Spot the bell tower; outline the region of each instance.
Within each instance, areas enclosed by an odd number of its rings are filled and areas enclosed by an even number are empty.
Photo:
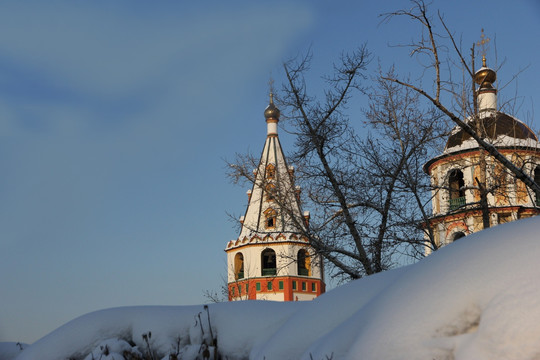
[[[258,167],[253,170],[253,188],[247,192],[248,202],[245,215],[240,218],[242,226],[239,237],[226,244],[229,300],[267,300],[284,301],[311,300],[325,292],[324,276],[322,258],[313,250],[304,234],[309,221],[309,212],[302,212],[300,202],[300,189],[294,185],[294,168],[288,166],[280,144],[278,135],[279,109],[275,106],[271,92],[270,101],[264,112],[267,126],[267,135]]]

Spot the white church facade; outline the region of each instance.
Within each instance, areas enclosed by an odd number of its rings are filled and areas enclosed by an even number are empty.
[[[443,246],[465,236],[483,229],[488,217],[490,227],[499,224],[533,216],[539,214],[540,194],[536,194],[507,170],[484,150],[463,130],[458,125],[453,130],[447,141],[444,152],[424,165],[424,171],[431,177],[432,191],[432,207],[433,213],[429,223],[432,229],[437,246]],[[525,123],[497,109],[497,90],[493,85],[496,79],[495,71],[487,67],[484,56],[483,65],[475,74],[475,81],[477,85],[477,115],[469,117],[466,122],[508,159],[521,168],[537,182],[540,180],[540,144],[536,135]]]

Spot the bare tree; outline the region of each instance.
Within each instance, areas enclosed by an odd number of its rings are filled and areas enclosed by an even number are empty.
[[[290,159],[297,165],[296,180],[304,189],[299,197],[287,196],[293,189],[273,188],[272,198],[316,251],[313,256],[322,255],[330,267],[331,275],[344,280],[357,278],[385,270],[395,265],[395,255],[404,253],[416,257],[424,255],[425,237],[436,247],[431,229],[426,225],[430,213],[429,180],[422,172],[422,164],[433,155],[446,129],[440,113],[433,107],[422,109],[419,105],[419,96],[413,91],[379,79],[369,91],[370,106],[364,112],[364,119],[348,119],[347,106],[352,97],[364,93],[362,83],[370,55],[363,47],[352,53],[343,55],[332,76],[325,77],[327,86],[322,101],[309,94],[305,79],[311,58],[311,52],[297,61],[291,61],[284,64],[286,79],[278,99],[289,130],[296,136],[296,150]],[[256,159],[251,156],[237,156],[235,163],[230,165],[233,180],[265,181],[264,177],[257,179],[249,169],[258,167]],[[297,204],[290,203],[291,199],[302,200],[302,204],[311,211],[311,220],[298,217]],[[361,124],[372,130],[368,137],[360,137],[355,131]],[[259,183],[259,187],[267,190],[269,184]]]
[[[363,171],[368,174],[368,179],[376,179],[374,186],[369,186],[372,192],[384,195],[384,200],[377,205],[381,209],[377,235],[378,241],[388,241],[398,244],[397,248],[416,258],[424,256],[424,248],[426,240],[433,251],[438,248],[428,220],[431,214],[430,179],[422,172],[422,166],[440,150],[442,141],[447,135],[448,125],[444,120],[441,113],[433,107],[422,108],[418,94],[410,89],[385,81],[381,75],[376,81],[377,86],[369,91],[370,105],[366,115],[366,122],[374,130],[364,141],[363,155],[366,160],[363,164]],[[384,76],[392,76],[393,72],[389,72]],[[384,181],[387,185],[381,186],[380,181]]]
[[[352,279],[382,271],[383,266],[381,244],[371,244],[374,251],[371,257],[360,228],[363,220],[356,199],[365,197],[357,195],[356,189],[366,189],[360,186],[358,173],[353,170],[361,160],[355,146],[358,142],[355,135],[350,128],[343,112],[353,90],[361,90],[360,80],[368,62],[369,54],[366,48],[362,47],[351,54],[343,54],[339,65],[335,65],[334,75],[325,79],[329,87],[325,92],[325,100],[321,102],[308,95],[304,76],[309,67],[311,57],[310,53],[297,62],[291,61],[283,65],[287,80],[279,100],[296,132],[296,153],[292,161],[301,163],[302,179],[309,179],[307,194],[312,203],[320,206],[320,211],[313,219],[307,235],[314,247],[343,274]],[[354,244],[353,246],[343,246],[343,242]]]
[[[431,252],[440,247],[430,226],[431,208],[431,190],[452,192],[457,190],[431,183],[422,171],[423,165],[441,151],[442,138],[449,134],[450,121],[456,124],[482,148],[477,164],[483,169],[470,187],[478,194],[476,203],[468,204],[469,209],[482,209],[484,228],[489,227],[488,195],[505,194],[509,186],[518,187],[521,180],[526,186],[521,192],[540,193],[540,187],[526,174],[530,172],[526,159],[509,159],[499,152],[496,142],[485,140],[490,136],[480,127],[470,126],[481,122],[463,120],[478,118],[477,92],[475,82],[475,46],[471,48],[470,63],[466,59],[439,13],[436,22],[443,30],[442,36],[434,30],[433,20],[422,0],[413,0],[411,10],[401,10],[385,15],[384,19],[389,20],[397,16],[405,16],[420,24],[423,30],[419,40],[408,45],[413,56],[423,56],[429,59],[423,76],[432,73],[433,88],[427,89],[395,74],[393,70],[379,74],[374,86],[365,90],[366,70],[371,56],[365,46],[342,55],[332,75],[325,77],[324,96],[319,100],[309,88],[306,79],[312,57],[311,53],[283,64],[286,80],[277,98],[289,131],[295,135],[295,152],[289,159],[297,165],[296,181],[305,190],[295,198],[287,195],[297,189],[268,188],[270,184],[256,184],[268,191],[282,212],[309,241],[311,246],[331,265],[331,275],[344,279],[355,279],[385,270],[395,265],[395,254],[406,254],[416,258],[424,256],[426,244]],[[256,181],[251,169],[260,167],[255,157],[239,156],[230,166],[230,175],[236,180]],[[354,95],[368,94],[369,104],[362,119],[348,119],[347,110]],[[311,221],[298,216],[298,202],[290,203],[293,198],[311,210]],[[363,138],[355,131],[362,120],[371,132]],[[451,72],[454,67],[462,76],[457,77]],[[449,43],[440,43],[445,38]]]
[[[228,301],[229,297],[229,290],[227,282],[225,278],[223,278],[223,283],[217,290],[211,289],[207,289],[203,291],[203,296],[208,302],[213,303],[218,303]]]

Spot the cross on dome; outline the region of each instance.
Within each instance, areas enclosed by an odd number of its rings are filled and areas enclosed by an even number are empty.
[[[481,40],[479,40],[476,44],[482,48],[482,53],[483,67],[486,67],[486,60],[487,44],[490,40],[490,38],[486,37],[484,31],[483,27],[481,30]]]

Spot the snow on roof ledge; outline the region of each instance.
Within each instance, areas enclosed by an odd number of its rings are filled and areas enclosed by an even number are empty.
[[[534,132],[524,123],[518,119],[508,114],[492,110],[480,111],[477,118],[469,118],[465,120],[473,129],[480,126],[483,130],[485,136],[484,140],[492,144],[497,147],[527,147],[536,149],[540,148],[540,145]],[[452,130],[447,142],[444,154],[471,149],[479,147],[476,141],[459,126],[455,126]]]
[[[498,137],[495,141],[490,141],[490,139],[485,139],[487,142],[492,144],[497,147],[524,147],[534,149],[540,149],[540,143],[532,139],[518,139],[504,135]],[[478,143],[473,139],[469,139],[464,141],[461,145],[448,148],[444,150],[443,154],[448,154],[465,150],[475,149],[479,148]]]

